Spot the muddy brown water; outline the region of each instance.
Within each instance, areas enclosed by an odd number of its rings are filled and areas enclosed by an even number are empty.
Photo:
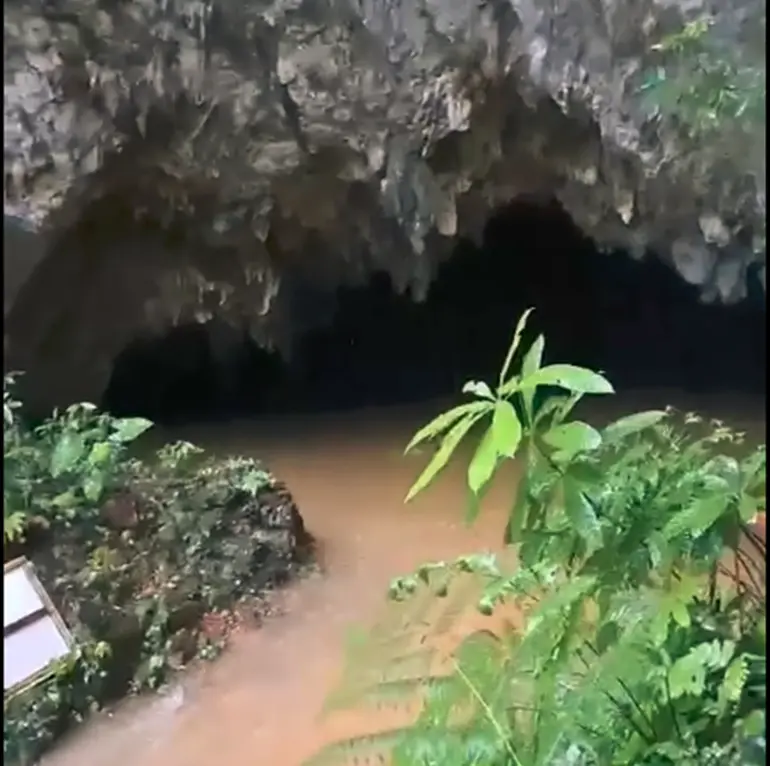
[[[389,711],[367,718],[355,713],[320,716],[324,701],[339,679],[346,640],[352,626],[369,624],[382,612],[390,578],[411,571],[420,563],[498,546],[515,477],[515,468],[493,486],[478,524],[469,529],[463,524],[465,461],[456,459],[436,485],[406,508],[402,498],[423,464],[420,458],[403,458],[403,447],[416,428],[445,407],[444,401],[413,407],[251,421],[176,430],[169,438],[186,438],[219,453],[256,455],[289,484],[309,528],[320,541],[322,572],[292,585],[277,597],[283,613],[267,620],[261,628],[240,632],[220,660],[182,674],[166,692],[129,701],[109,715],[103,714],[72,735],[42,762],[47,766],[161,766],[298,766],[324,743],[340,737],[386,728],[396,722]],[[591,402],[587,416],[599,423],[629,412],[668,404],[722,418],[759,441],[765,438],[765,400],[742,397],[685,397],[676,391],[652,391]]]

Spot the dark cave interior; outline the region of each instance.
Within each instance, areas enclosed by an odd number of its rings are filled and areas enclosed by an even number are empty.
[[[506,352],[518,316],[529,306],[536,308],[530,324],[546,335],[546,361],[572,362],[604,371],[617,389],[674,388],[696,393],[727,392],[765,393],[766,336],[764,296],[752,296],[737,306],[703,305],[697,291],[652,255],[638,262],[622,253],[600,253],[576,227],[556,203],[550,206],[517,203],[501,211],[488,223],[480,249],[465,241],[442,267],[423,304],[395,294],[386,275],[377,273],[366,287],[339,290],[336,316],[331,326],[302,336],[290,363],[245,342],[238,362],[237,390],[222,395],[200,326],[181,326],[156,340],[127,348],[116,361],[103,405],[116,414],[140,414],[162,423],[223,419],[264,413],[324,411],[413,402],[455,394],[467,379],[493,379]],[[183,354],[187,366],[174,363]]]

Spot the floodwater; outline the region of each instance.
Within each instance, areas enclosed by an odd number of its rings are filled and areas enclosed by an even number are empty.
[[[395,725],[398,711],[384,711],[375,717],[341,713],[324,718],[320,715],[325,699],[340,677],[346,639],[352,627],[369,624],[382,612],[389,580],[423,562],[498,547],[515,480],[515,466],[493,486],[478,523],[470,529],[464,525],[464,461],[457,459],[433,488],[407,507],[402,502],[425,457],[402,457],[403,447],[416,428],[446,407],[440,402],[413,407],[254,421],[176,430],[171,437],[189,439],[217,452],[258,455],[291,489],[308,527],[320,542],[321,572],[292,585],[278,597],[282,613],[265,621],[262,627],[237,633],[231,646],[219,660],[183,674],[167,693],[129,701],[109,716],[104,714],[73,735],[43,761],[46,766],[188,766],[298,766],[326,742]],[[695,409],[749,432],[751,439],[764,440],[765,401],[741,397],[685,397],[678,392],[654,391],[591,402],[584,416],[597,423],[634,411],[672,404],[683,409]],[[358,759],[355,764],[380,763]]]

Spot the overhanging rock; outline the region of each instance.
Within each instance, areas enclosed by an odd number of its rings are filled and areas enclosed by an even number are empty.
[[[704,149],[646,105],[639,91],[658,62],[652,46],[685,22],[711,10],[706,2],[556,0],[342,0],[308,1],[148,0],[102,3],[85,0],[13,0],[5,6],[5,211],[48,234],[51,255],[36,268],[16,303],[47,295],[45,317],[36,315],[34,334],[25,330],[18,364],[28,368],[58,315],[85,287],[62,288],[65,272],[74,280],[87,266],[60,270],[54,285],[52,260],[76,257],[67,233],[84,220],[97,220],[110,200],[121,200],[133,213],[166,225],[181,225],[187,239],[175,251],[147,252],[127,270],[127,244],[118,254],[104,242],[98,249],[105,281],[88,289],[106,291],[131,282],[116,331],[88,341],[69,339],[90,358],[107,359],[137,326],[224,314],[250,316],[255,336],[288,347],[293,328],[313,321],[299,296],[363,278],[374,268],[388,270],[398,288],[422,296],[441,258],[458,235],[478,235],[493,208],[517,198],[557,198],[586,233],[604,247],[659,252],[709,300],[737,301],[745,294],[747,267],[764,258],[765,178],[764,130],[728,132]],[[715,19],[725,42],[743,46],[765,8],[754,0],[731,0]],[[8,314],[12,334],[32,311],[18,305]],[[94,324],[84,316],[72,327]],[[100,301],[83,300],[92,312]]]

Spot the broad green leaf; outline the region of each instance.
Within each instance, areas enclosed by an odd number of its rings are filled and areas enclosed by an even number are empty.
[[[477,412],[471,414],[467,414],[448,432],[427,466],[410,489],[406,497],[405,502],[412,500],[417,494],[425,489],[445,466],[463,438],[484,412]]]
[[[99,470],[93,470],[86,478],[83,484],[83,491],[85,496],[89,501],[94,502],[98,501],[102,494],[104,487],[104,474]]]
[[[469,526],[475,522],[481,511],[481,505],[492,484],[491,480],[484,483],[477,492],[471,491],[469,483],[468,490],[468,497],[465,512],[465,523]],[[490,429],[487,429],[484,436],[490,435]],[[494,478],[494,471],[490,478]]]
[[[72,507],[78,502],[74,492],[69,490],[56,496],[51,502],[52,506],[62,509],[67,509]]]
[[[554,425],[563,423],[584,396],[584,394],[579,392],[575,392],[565,397],[560,397],[560,403],[553,417],[552,423]]]
[[[112,438],[121,443],[128,443],[133,441],[153,426],[152,421],[142,418],[137,417],[135,418],[127,418],[119,419],[114,422],[114,430]]]
[[[766,729],[766,714],[764,710],[754,710],[742,721],[744,734],[748,737],[753,737],[764,736]]]
[[[507,381],[508,371],[512,362],[519,345],[529,317],[534,309],[529,307],[521,316],[517,324],[512,342],[501,370],[498,383],[498,390],[502,388]]]
[[[462,388],[462,393],[467,394],[472,394],[480,398],[491,400],[496,399],[488,384],[482,381],[467,381]]]
[[[520,381],[518,388],[522,390],[533,389],[539,386],[557,386],[572,392],[584,394],[613,394],[614,390],[611,384],[602,376],[588,369],[567,364],[555,364],[541,368]]]
[[[742,468],[745,479],[745,488],[750,491],[758,488],[764,496],[766,481],[766,448],[765,447],[754,452],[748,459],[744,461]]]
[[[89,414],[94,412],[98,409],[96,405],[90,402],[82,402],[78,403],[75,403],[67,407],[65,411],[66,415],[73,417],[84,414]]]
[[[730,492],[738,494],[741,489],[741,470],[738,462],[735,458],[725,455],[717,455],[706,463],[704,470],[725,480]]]
[[[89,455],[88,460],[91,465],[100,465],[108,461],[112,452],[112,445],[108,442],[98,442],[93,445]]]
[[[534,421],[535,425],[541,425],[542,431],[542,422],[551,417],[551,421],[557,423],[563,420],[562,412],[569,402],[572,397],[565,395],[554,395],[548,397],[540,406],[534,416]],[[522,396],[531,391],[534,398],[535,389],[530,389],[527,391],[521,391]]]
[[[652,618],[650,626],[651,637],[656,646],[662,646],[667,639],[669,632],[669,624],[672,619],[678,624],[688,628],[691,622],[688,607],[702,591],[702,583],[701,578],[696,576],[682,575],[680,579],[673,582],[671,586],[660,595],[659,591],[655,592],[655,599],[662,595],[658,603],[658,607]]]
[[[541,368],[543,353],[544,353],[545,339],[541,333],[536,339],[530,347],[525,356],[522,363],[521,373],[521,377],[525,379]],[[528,389],[522,392],[522,396],[526,415],[531,424],[534,416],[533,408],[534,404],[535,389]]]
[[[721,643],[718,647],[718,656],[713,667],[721,668],[725,668],[730,662],[735,654],[736,646],[735,642],[729,639],[721,642]]]
[[[750,523],[754,521],[759,510],[759,506],[757,499],[743,492],[740,497],[739,510],[740,517],[743,522]]]
[[[405,449],[403,454],[406,454],[425,441],[432,439],[439,435],[449,428],[457,421],[465,416],[491,409],[491,403],[483,401],[477,401],[460,405],[441,414],[432,421],[418,431],[413,437]]]
[[[598,465],[582,460],[571,463],[566,469],[565,474],[578,483],[586,487],[595,487],[600,485],[604,480],[605,474]]]
[[[606,443],[619,441],[629,436],[655,426],[665,418],[667,413],[661,410],[652,410],[633,414],[619,419],[605,427],[603,431],[603,436]]]
[[[691,619],[689,610],[685,604],[676,602],[671,605],[671,609],[670,613],[672,618],[680,627],[689,628],[691,624]]]
[[[511,458],[515,456],[522,438],[522,427],[515,410],[509,401],[501,400],[496,403],[494,411],[491,429],[496,450],[500,455]]]
[[[84,440],[80,434],[71,432],[65,432],[57,442],[54,448],[51,458],[51,474],[55,479],[70,470],[83,458],[85,450]]]
[[[525,355],[522,362],[522,378],[532,374],[541,368],[545,344],[545,340],[544,335],[540,334],[532,344]]]
[[[491,484],[488,482],[476,493],[468,491],[465,519],[465,523],[469,526],[473,524],[479,516],[483,499]]]
[[[521,533],[525,523],[528,510],[527,505],[529,494],[530,473],[525,470],[518,483],[514,502],[511,508],[504,533],[504,544],[511,545],[521,541]]]
[[[721,494],[715,494],[694,500],[688,507],[674,515],[665,525],[662,531],[662,535],[665,540],[669,541],[685,533],[698,536],[711,527],[722,515],[728,507],[729,498]]]
[[[676,699],[685,695],[699,696],[704,692],[707,667],[696,651],[692,650],[686,655],[677,660],[669,670],[668,680],[671,697]]]
[[[473,494],[477,495],[490,480],[497,466],[499,457],[492,425],[490,425],[481,440],[468,467],[468,486]]]
[[[604,653],[607,649],[616,644],[620,637],[621,632],[617,622],[611,620],[602,624],[597,634],[596,643],[596,647],[599,653]]]
[[[555,426],[545,433],[542,438],[548,445],[570,457],[579,453],[597,449],[602,444],[602,438],[600,433],[587,423],[580,421],[575,421]]]
[[[587,497],[581,490],[579,484],[566,478],[563,482],[565,510],[567,516],[578,535],[583,538],[590,549],[594,549],[602,545],[602,532],[600,523],[592,506]]]

